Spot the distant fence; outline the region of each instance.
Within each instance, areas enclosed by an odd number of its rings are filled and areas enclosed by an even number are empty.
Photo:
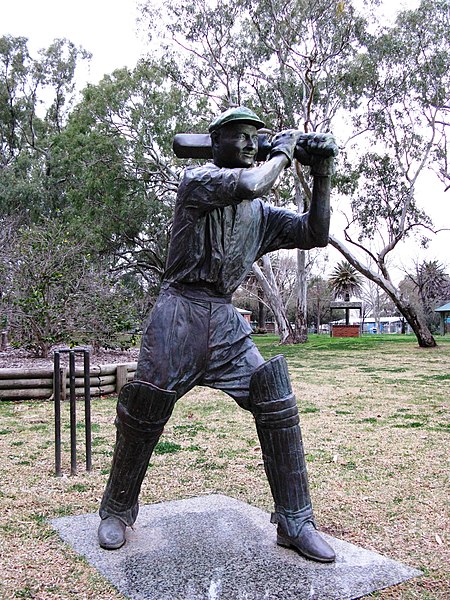
[[[54,394],[54,385],[53,367],[43,368],[0,368],[0,400],[52,399]],[[123,386],[134,378],[137,362],[97,365],[92,365],[89,370],[90,376],[90,396],[100,396],[108,394],[119,393]],[[63,366],[61,370],[61,399],[65,400],[69,394],[69,384],[68,367]],[[83,368],[75,369],[75,395],[84,395],[84,375]]]

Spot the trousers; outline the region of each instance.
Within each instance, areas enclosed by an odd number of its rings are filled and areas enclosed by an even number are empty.
[[[231,303],[229,297],[209,296],[207,292],[196,289],[181,289],[170,287],[161,293],[144,327],[141,347],[136,374],[136,380],[149,382],[162,389],[176,391],[178,399],[197,385],[205,386],[221,390],[231,396],[243,408],[249,411],[249,388],[251,376],[257,368],[265,362],[250,337],[252,331],[250,325],[239,313]]]

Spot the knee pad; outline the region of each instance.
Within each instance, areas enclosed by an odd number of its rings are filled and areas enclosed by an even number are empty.
[[[150,440],[154,437],[160,435],[173,410],[176,399],[176,392],[161,389],[149,383],[140,381],[132,381],[124,386],[120,392],[117,407],[116,427],[125,437],[134,440]]]
[[[299,421],[298,411],[295,397],[292,391],[286,361],[283,355],[278,355],[260,366],[253,374],[250,381],[250,408],[258,425],[268,429],[286,428],[298,425]]]

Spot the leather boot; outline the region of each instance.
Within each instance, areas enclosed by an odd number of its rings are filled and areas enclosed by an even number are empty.
[[[112,550],[117,549],[124,545],[126,540],[125,533],[127,525],[120,519],[114,516],[110,516],[101,520],[98,530],[98,538],[100,546],[105,549]]]
[[[116,442],[110,476],[102,500],[99,513],[102,520],[98,532],[99,543],[105,549],[117,549],[125,543],[125,528],[134,524],[139,510],[138,499],[141,487],[151,456],[166,423],[171,416],[176,399],[176,393],[158,388],[151,384],[135,380],[125,385],[120,392],[117,407],[117,415],[115,423],[117,429]]]
[[[331,562],[335,560],[335,552],[317,531],[313,515],[297,406],[291,387],[286,362],[283,356],[279,355],[259,367],[252,376],[250,383],[250,407],[255,418],[257,431],[261,446],[266,474],[270,485],[275,504],[275,509],[271,521],[277,524],[277,543],[283,546],[292,547],[308,558],[322,562]]]

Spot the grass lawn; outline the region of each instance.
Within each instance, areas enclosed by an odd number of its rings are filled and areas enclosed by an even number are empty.
[[[254,338],[265,358],[281,353],[286,355],[299,407],[316,519],[321,529],[337,537],[381,553],[422,570],[424,577],[373,595],[377,598],[418,599],[449,599],[449,468],[450,336],[437,339],[439,346],[434,349],[419,349],[413,336],[371,336],[349,340],[313,335],[305,346],[281,347],[273,335]],[[57,537],[46,519],[96,511],[107,479],[114,439],[115,398],[93,399],[93,472],[83,472],[83,423],[80,428],[79,473],[75,476],[54,477],[53,404],[45,402],[0,403],[0,456],[2,485],[0,489],[1,571],[0,598],[73,599],[117,599],[123,597]],[[256,432],[250,415],[235,405],[226,395],[204,388],[198,388],[179,401],[152,459],[151,470],[143,485],[142,504],[221,492],[271,512],[272,503],[263,468]],[[68,406],[63,406],[63,467],[66,474],[70,471]]]

